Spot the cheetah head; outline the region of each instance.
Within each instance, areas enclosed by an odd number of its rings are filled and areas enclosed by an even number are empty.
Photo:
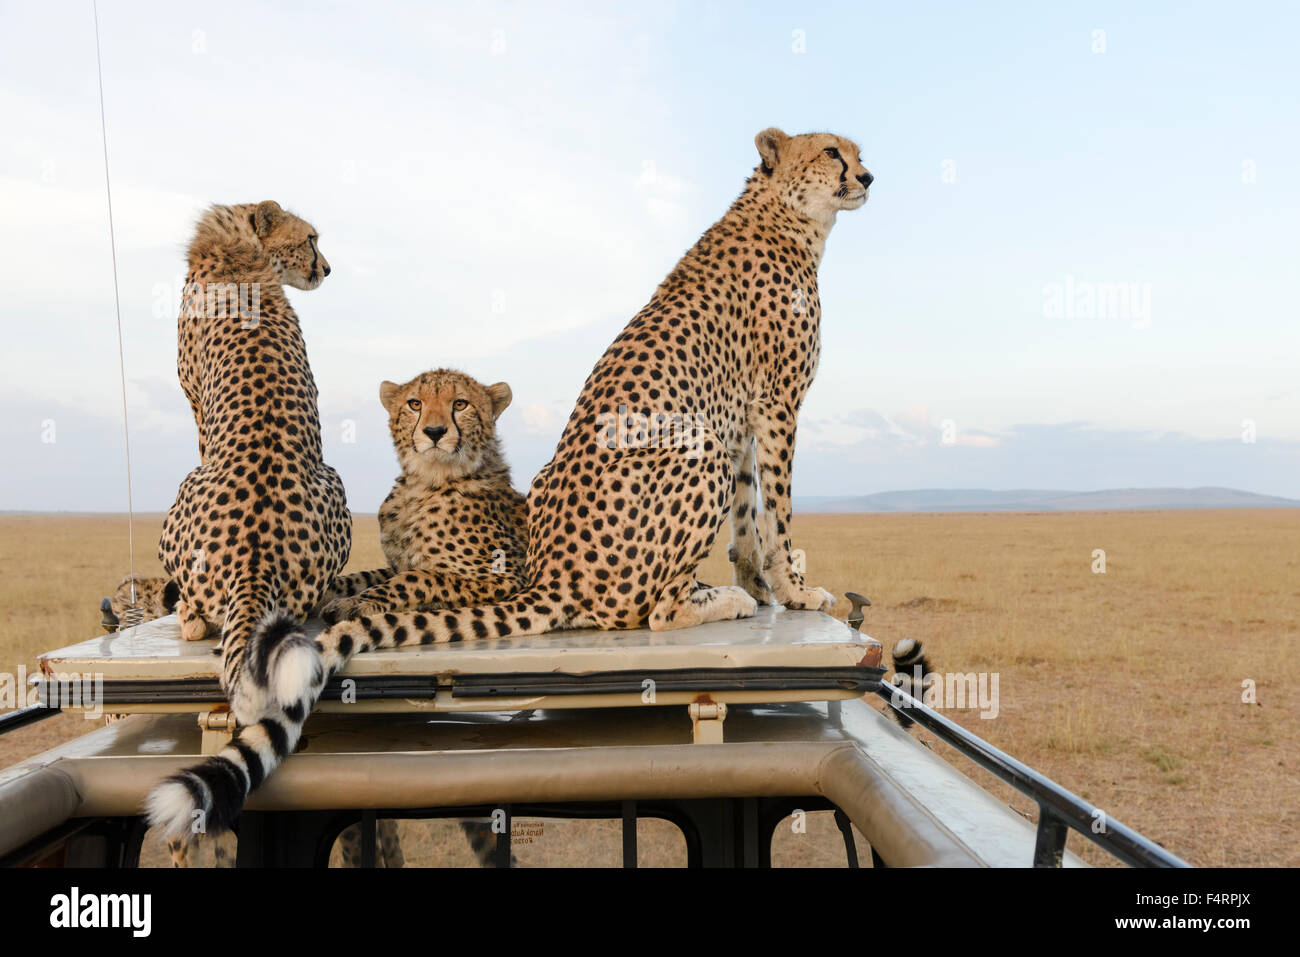
[[[304,290],[315,289],[331,271],[327,260],[320,254],[317,244],[318,236],[313,226],[295,215],[283,210],[277,202],[267,200],[256,205],[249,217],[249,222],[261,243],[280,281],[285,285]]]
[[[754,174],[756,178],[767,183],[791,207],[818,222],[831,222],[839,211],[856,209],[865,204],[873,177],[861,163],[859,146],[849,140],[827,132],[788,136],[778,128],[768,128],[754,138],[762,162]]]
[[[174,581],[159,578],[146,579],[133,575],[126,575],[108,599],[109,609],[100,608],[107,611],[120,622],[133,623],[139,620],[150,620],[170,614],[174,611],[179,598],[179,589]]]
[[[512,400],[511,388],[503,381],[486,387],[465,374],[453,370],[439,369],[424,373],[402,386],[386,380],[380,386],[380,398],[390,417],[390,430],[399,459],[405,471],[417,473],[430,480],[439,480],[472,473],[478,469],[489,451],[496,448],[495,422]]]

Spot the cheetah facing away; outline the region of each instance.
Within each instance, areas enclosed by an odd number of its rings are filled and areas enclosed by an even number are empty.
[[[402,472],[379,511],[380,540],[390,568],[344,575],[333,587],[339,597],[325,606],[323,616],[328,621],[390,611],[455,607],[505,600],[523,586],[527,529],[525,497],[511,487],[510,472],[499,446],[494,424],[511,400],[511,390],[504,381],[486,387],[461,372],[441,369],[427,372],[402,385],[385,381],[379,389]]]
[[[147,801],[150,822],[174,838],[202,820],[209,835],[226,831],[246,796],[294,749],[309,702],[285,694],[280,677],[287,669],[297,680],[320,669],[319,655],[299,625],[347,562],[352,521],[338,474],[323,462],[317,396],[298,319],[281,288],[315,289],[330,271],[310,224],[271,202],[213,207],[200,218],[189,251],[189,274],[178,327],[178,374],[198,426],[200,465],[184,479],[164,522],[158,553],[165,571],[177,588],[176,610],[184,638],[202,638],[210,626],[220,632],[221,684],[240,729],[222,753],[155,786]]]
[[[686,254],[599,360],[578,399],[553,458],[533,480],[528,499],[527,584],[514,599],[437,614],[421,611],[368,615],[333,625],[318,638],[327,672],[340,667],[349,654],[377,647],[544,633],[566,627],[671,629],[753,614],[759,601],[775,600],[792,609],[830,609],[833,596],[806,583],[791,561],[791,475],[798,409],[815,375],[820,347],[817,269],[837,213],[863,206],[871,180],[854,143],[830,133],[791,136],[770,128],[756,136],[760,162],[731,208]],[[707,587],[696,581],[696,568],[707,555],[729,512],[732,519],[735,586]],[[642,429],[628,442],[613,424],[634,413],[646,420],[690,422],[691,442],[645,442]],[[755,507],[762,491],[761,527]]]
[[[516,593],[523,584],[526,541],[526,499],[511,486],[510,470],[501,453],[494,424],[513,398],[506,382],[485,386],[463,373],[442,369],[425,373],[404,384],[382,382],[380,392],[402,472],[379,511],[380,540],[390,567],[338,576],[330,588],[320,613],[329,621],[383,611],[462,606],[502,600]],[[179,588],[167,578],[126,577],[100,605],[105,627],[114,629],[174,612]]]

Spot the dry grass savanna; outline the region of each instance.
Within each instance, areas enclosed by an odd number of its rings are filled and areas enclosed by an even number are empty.
[[[1300,509],[1212,511],[881,515],[799,515],[794,530],[811,581],[840,595],[854,589],[872,598],[865,629],[887,645],[906,635],[924,640],[937,670],[998,673],[998,717],[982,720],[977,707],[948,712],[954,719],[1197,865],[1300,865],[1300,766],[1293,729],[1300,712]],[[0,526],[0,670],[33,669],[37,653],[99,634],[97,603],[126,571],[126,522],[123,516],[6,515]],[[597,826],[575,841],[575,825],[549,822],[522,835],[515,852],[523,863],[618,863],[617,822]],[[0,738],[0,764],[5,765],[88,729],[85,721],[67,714]],[[469,864],[468,851],[446,825],[421,824],[419,844],[446,848],[433,860]],[[371,567],[380,561],[375,518],[357,517],[351,568]],[[137,571],[153,575],[160,516],[136,518]],[[934,741],[934,747],[1019,810],[1032,815],[1032,804]],[[646,825],[641,844],[648,863],[677,860],[672,837]],[[727,581],[724,541],[701,570],[705,582]],[[1110,860],[1075,835],[1068,845],[1096,865]],[[793,846],[778,855],[791,863],[840,863],[804,856]],[[1094,573],[1096,549],[1105,551],[1105,573]],[[1244,682],[1254,683],[1255,703],[1243,702]]]

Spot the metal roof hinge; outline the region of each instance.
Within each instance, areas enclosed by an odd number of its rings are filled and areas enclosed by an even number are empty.
[[[688,712],[692,721],[693,741],[697,744],[706,744],[723,743],[723,726],[727,713],[726,703],[710,701],[694,702],[688,705]]]

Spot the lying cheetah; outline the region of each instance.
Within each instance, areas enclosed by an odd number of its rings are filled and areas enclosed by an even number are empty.
[[[102,599],[99,606],[102,614],[101,622],[106,630],[113,631],[174,613],[179,597],[179,589],[175,582],[163,577],[142,578],[136,575],[126,575],[112,594]]]
[[[486,387],[463,373],[441,369],[427,372],[402,385],[385,381],[380,388],[380,400],[389,414],[389,426],[402,472],[379,511],[380,542],[391,567],[342,576],[333,589],[340,596],[322,609],[327,621],[393,611],[455,607],[505,600],[523,586],[527,533],[525,497],[511,487],[510,470],[503,458],[494,427],[513,396],[504,381]]]
[[[222,685],[240,729],[222,753],[155,785],[146,803],[150,822],[172,838],[186,832],[200,819],[210,835],[227,830],[246,796],[293,750],[310,703],[286,694],[277,677],[287,667],[296,680],[321,670],[319,656],[299,624],[347,562],[351,537],[351,520],[339,475],[323,462],[316,390],[297,317],[281,286],[314,290],[330,272],[311,224],[270,202],[213,207],[200,218],[189,251],[189,273],[178,326],[178,373],[198,426],[200,465],[184,479],[164,522],[158,553],[166,573],[179,589],[176,609],[184,639],[202,638],[210,626],[221,631]]]
[[[601,358],[586,382],[552,460],[532,482],[528,503],[527,584],[514,599],[435,615],[420,611],[368,615],[331,625],[318,639],[329,674],[353,653],[377,647],[540,633],[568,627],[671,629],[754,614],[757,602],[774,599],[793,609],[829,609],[834,600],[827,591],[807,586],[790,558],[791,481],[797,414],[817,367],[820,338],[817,269],[836,214],[863,206],[873,176],[861,165],[858,146],[833,134],[788,135],[771,128],[755,137],[761,162],[728,212],[691,248]],[[696,580],[696,567],[706,557],[729,512],[732,518],[736,586],[706,587]],[[667,423],[654,434],[685,436],[683,441],[650,441],[646,423]],[[318,673],[303,697],[318,697],[326,677]],[[760,535],[755,503],[761,487],[764,507]]]

